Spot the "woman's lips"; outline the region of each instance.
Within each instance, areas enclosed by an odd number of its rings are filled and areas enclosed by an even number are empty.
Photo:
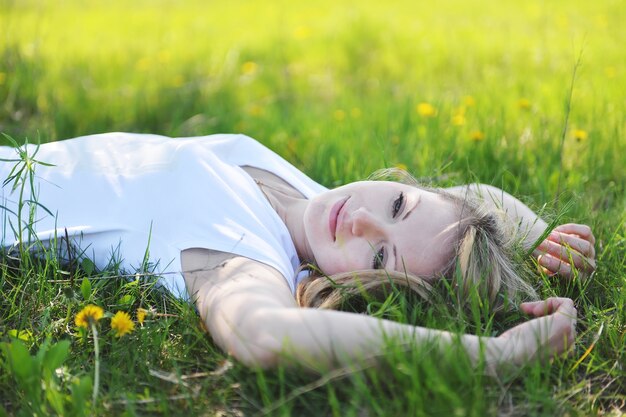
[[[334,242],[336,239],[336,232],[338,223],[338,219],[342,209],[349,197],[345,197],[345,198],[335,203],[332,207],[330,211],[329,220],[329,225],[330,233]]]

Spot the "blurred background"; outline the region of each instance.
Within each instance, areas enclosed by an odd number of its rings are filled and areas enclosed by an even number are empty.
[[[516,188],[540,175],[554,192],[562,163],[572,186],[579,186],[597,171],[603,173],[601,188],[623,177],[626,82],[626,8],[623,1],[518,1],[444,0],[435,4],[411,1],[293,1],[109,0],[0,0],[0,130],[20,141],[43,142],[108,131],[146,132],[174,136],[202,135],[219,132],[242,132],[258,139],[328,186],[363,177],[381,166],[400,166],[429,179],[457,182],[476,179]],[[571,84],[577,63],[569,121],[565,126]]]

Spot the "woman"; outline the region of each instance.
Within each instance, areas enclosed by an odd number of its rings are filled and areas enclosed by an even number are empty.
[[[318,366],[333,366],[380,354],[388,336],[407,343],[449,345],[455,337],[447,332],[410,326],[356,314],[297,306],[335,307],[342,292],[373,288],[393,282],[408,286],[426,296],[431,284],[440,279],[460,278],[459,294],[475,285],[495,305],[503,298],[515,299],[520,294],[533,295],[532,289],[519,275],[511,258],[511,232],[524,235],[527,248],[543,233],[547,225],[519,201],[504,192],[488,186],[457,187],[444,192],[435,192],[396,182],[358,182],[328,191],[253,139],[240,135],[216,135],[198,138],[171,139],[158,136],[113,133],[24,148],[28,157],[51,165],[37,165],[33,190],[26,170],[13,169],[21,163],[12,148],[3,148],[0,154],[4,161],[0,174],[9,180],[2,190],[2,246],[43,244],[64,252],[68,238],[79,254],[64,253],[66,257],[90,257],[100,269],[115,264],[124,269],[150,270],[161,276],[160,283],[177,297],[192,298],[215,343],[243,362],[252,365],[271,366],[282,361]],[[503,363],[522,362],[540,353],[554,354],[565,350],[573,343],[576,312],[571,299],[553,298],[546,301],[520,304],[523,311],[537,317],[493,339],[464,334],[459,340],[471,359],[478,361],[482,350],[489,367],[496,368]],[[558,226],[538,248],[539,262],[548,271],[566,276],[593,269],[593,234],[585,225]],[[311,263],[329,278],[311,275],[300,267]],[[29,204],[19,204],[30,199],[38,209],[35,216],[27,216]],[[505,216],[514,221],[508,231]],[[475,202],[481,194],[486,204]]]

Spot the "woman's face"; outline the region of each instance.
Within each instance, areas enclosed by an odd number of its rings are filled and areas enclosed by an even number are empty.
[[[438,194],[400,183],[383,181],[364,181],[349,184],[321,194],[312,199],[304,214],[304,228],[309,247],[319,268],[328,275],[372,268],[411,273],[420,276],[430,276],[442,269],[450,258],[453,245],[457,238],[458,212],[453,203]]]

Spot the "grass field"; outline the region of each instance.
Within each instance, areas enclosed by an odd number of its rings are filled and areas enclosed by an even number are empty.
[[[386,4],[374,1],[258,2],[249,1],[97,0],[0,0],[0,130],[19,142],[45,142],[105,131],[148,132],[172,136],[203,135],[220,132],[243,132],[262,141],[323,185],[332,186],[363,178],[379,167],[403,166],[427,183],[444,186],[475,181],[496,185],[516,195],[549,218],[590,224],[597,238],[598,268],[592,280],[569,282],[537,277],[541,296],[559,294],[574,298],[579,312],[578,337],[574,353],[549,365],[535,364],[497,378],[487,377],[451,353],[436,355],[425,348],[405,353],[391,346],[384,365],[320,375],[287,368],[263,372],[230,363],[200,327],[194,308],[167,298],[138,282],[105,278],[110,272],[95,274],[88,265],[68,276],[54,258],[41,262],[24,256],[19,264],[1,261],[0,275],[0,415],[170,415],[233,416],[245,415],[344,416],[622,415],[626,410],[626,193],[626,4],[623,0],[575,1],[512,1],[446,0],[436,3],[402,0]],[[393,306],[372,306],[379,315],[421,324],[487,334],[503,330],[513,319],[499,318],[495,325],[480,315],[464,319],[441,307],[408,306],[401,300]],[[96,353],[92,332],[78,332],[74,316],[90,302],[109,312],[152,309],[143,325],[121,338],[112,337],[109,318],[102,320]],[[101,381],[96,403],[91,402],[96,367]]]

